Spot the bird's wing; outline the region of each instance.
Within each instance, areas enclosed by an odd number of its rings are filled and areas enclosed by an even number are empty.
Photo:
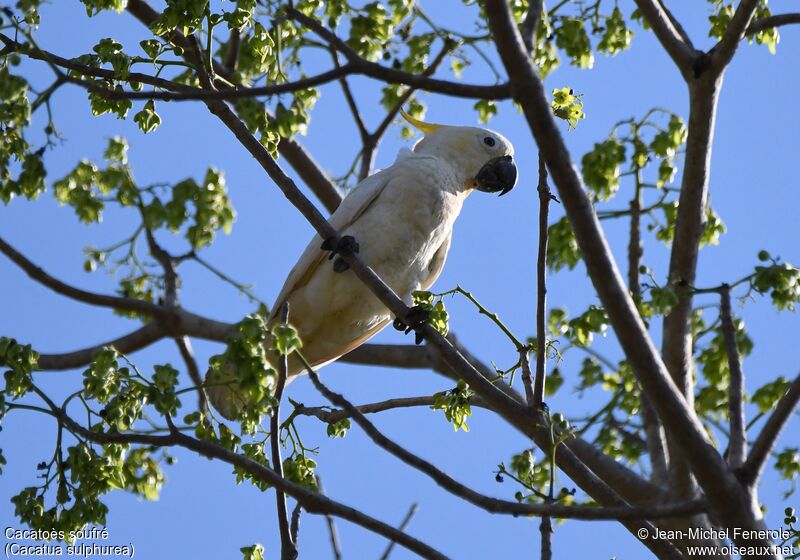
[[[420,290],[428,290],[439,276],[445,263],[448,251],[450,247],[452,235],[452,230],[451,230],[434,255],[428,267],[429,274],[422,282],[420,286]]]
[[[424,279],[420,285],[420,290],[428,290],[439,276],[443,268],[451,242],[452,232],[450,232],[435,253],[428,267],[428,276]],[[386,319],[374,325],[360,336],[349,343],[335,356],[329,356],[320,360],[320,363],[325,364],[344,355],[358,347],[380,331],[387,325],[390,319]]]
[[[372,326],[362,334],[338,350],[335,354],[321,358],[311,365],[315,367],[321,367],[328,364],[342,356],[357,348],[383,329],[389,322],[389,319],[386,319]]]
[[[344,199],[329,219],[330,224],[339,232],[343,231],[359,218],[375,201],[393,176],[391,167],[362,180]],[[322,240],[318,234],[313,237],[296,264],[290,272],[276,300],[271,312],[270,320],[274,319],[280,308],[291,293],[308,282],[328,254],[320,248]]]

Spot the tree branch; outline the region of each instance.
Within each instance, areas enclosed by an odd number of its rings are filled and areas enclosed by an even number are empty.
[[[86,365],[91,362],[95,353],[106,346],[114,346],[120,353],[129,354],[148,346],[165,337],[166,333],[157,321],[153,321],[140,328],[128,334],[110,341],[72,352],[57,354],[40,354],[37,369],[41,371],[66,370],[78,368]]]
[[[730,374],[728,411],[730,431],[729,436],[728,461],[732,468],[740,468],[745,460],[747,452],[747,444],[745,426],[744,397],[744,377],[741,364],[741,360],[736,339],[736,332],[731,309],[730,288],[729,284],[724,284],[720,291],[721,304],[720,308],[721,328],[724,339]]]
[[[547,289],[546,285],[547,269],[546,257],[547,253],[548,237],[549,207],[552,196],[547,180],[547,168],[545,160],[541,152],[539,152],[539,170],[537,190],[539,197],[539,234],[537,264],[537,289],[536,322],[537,343],[536,352],[536,367],[533,391],[533,399],[529,404],[533,406],[542,405],[544,397],[546,380],[546,372],[545,368],[547,345],[545,328],[546,316],[546,299]]]
[[[239,87],[210,91],[199,88],[182,88],[178,91],[172,91],[174,83],[163,79],[161,87],[167,87],[169,90],[155,91],[136,91],[112,89],[95,83],[67,76],[65,80],[83,87],[108,99],[115,99],[144,100],[148,99],[168,101],[213,100],[233,100],[289,93],[307,89],[341,79],[345,76],[356,73],[351,65],[346,65],[306,78],[301,78],[295,81],[254,87]]]
[[[174,338],[176,344],[187,369],[187,372],[191,380],[198,389],[198,410],[203,411],[207,411],[207,400],[203,386],[203,380],[196,361],[190,339],[185,336],[179,336]],[[118,348],[123,354],[126,353]]]
[[[702,426],[671,379],[650,338],[618,271],[593,209],[553,118],[543,85],[530,61],[506,3],[502,0],[486,0],[485,5],[490,27],[497,47],[511,81],[515,100],[520,104],[557,187],[583,256],[591,279],[632,368],[644,391],[649,395],[664,425],[675,437],[690,462],[718,517],[725,526],[756,529],[761,526],[761,514],[754,509],[748,493],[735,478],[707,436]],[[768,547],[770,541],[762,539],[758,543]]]
[[[753,20],[749,25],[745,33],[746,37],[752,35],[770,28],[793,24],[800,24],[800,13],[786,13],[784,14],[779,14]]]
[[[237,454],[209,441],[196,439],[176,430],[168,435],[156,435],[104,432],[99,432],[85,428],[76,422],[60,408],[52,407],[50,412],[58,421],[72,432],[89,441],[104,444],[114,443],[129,444],[133,443],[163,447],[179,446],[188,449],[208,458],[217,459],[243,470],[257,479],[265,481],[296,499],[308,513],[333,515],[349,521],[397,543],[424,558],[438,560],[447,560],[446,556],[424,543],[395,528],[351,507],[347,506],[278,476],[273,470],[241,455]]]
[[[368,414],[403,408],[421,407],[424,406],[430,407],[436,402],[433,396],[419,396],[413,397],[393,398],[378,402],[356,406],[355,409],[362,414]],[[317,418],[322,421],[329,423],[334,423],[346,418],[352,417],[352,413],[345,409],[331,410],[327,407],[307,407],[301,404],[295,407],[293,413],[297,415],[312,416]],[[473,396],[468,403],[472,406],[484,408],[488,408],[480,397]]]
[[[279,359],[277,381],[274,396],[275,400],[270,417],[270,434],[271,456],[273,468],[278,476],[283,478],[282,463],[280,448],[280,404],[287,379],[287,354],[282,354]],[[285,495],[280,489],[276,488],[276,497],[277,513],[281,543],[281,560],[296,560],[298,552],[290,532]],[[287,301],[279,312],[282,324],[286,324],[288,320],[289,306]]]
[[[660,0],[635,0],[637,6],[647,22],[653,30],[659,41],[678,68],[683,76],[688,79],[691,74],[695,57],[694,48],[688,38]]]
[[[663,500],[663,492],[659,487],[649,482],[622,464],[607,456],[590,443],[579,437],[571,437],[564,443],[578,460],[588,466],[604,483],[608,485],[626,501],[637,504]],[[366,344],[341,358],[340,361],[366,365],[379,365],[387,367],[429,369],[453,379],[459,379],[458,374],[446,364],[432,346]],[[458,351],[484,378],[493,380],[494,385],[521,405],[525,405],[526,399],[505,383],[496,379],[496,372],[474,356],[458,342],[454,335],[450,332],[448,339]],[[557,456],[560,468],[572,473],[573,480],[597,499],[605,491],[601,488],[593,489],[591,477],[583,477],[580,482],[574,478],[580,475],[580,470],[571,469],[569,464],[561,463],[561,452]],[[528,437],[532,437],[534,431],[529,426],[514,426]]]
[[[640,392],[641,415],[645,430],[647,447],[651,465],[651,478],[658,486],[665,486],[668,481],[668,464],[666,446],[663,429],[654,408],[648,397],[644,392]],[[628,254],[628,286],[632,297],[638,305],[641,301],[640,268],[643,252],[641,237],[642,191],[641,170],[637,168],[635,175],[635,190],[634,195],[630,202],[630,224]]]
[[[398,529],[404,531],[417,511],[418,507],[416,503],[413,503],[410,507],[406,515],[398,527]],[[381,556],[379,560],[388,560],[388,559],[395,544],[391,541]]]
[[[774,447],[780,435],[800,401],[800,374],[794,380],[787,391],[782,397],[756,439],[753,444],[749,455],[742,469],[742,478],[745,483],[751,486],[755,486],[759,480],[771,451]]]
[[[473,98],[499,100],[510,98],[510,89],[508,83],[495,85],[474,85],[431,78],[418,74],[413,74],[368,61],[362,58],[342,40],[316,20],[292,8],[288,8],[286,12],[288,16],[306,26],[342,53],[353,68],[353,72],[371,77],[378,80],[390,83],[402,84],[434,93],[439,93],[455,97]]]
[[[329,535],[334,560],[342,560],[342,555],[338,532],[334,519],[331,515],[327,514],[323,517],[325,517]],[[317,474],[315,477],[318,491],[321,495],[325,495],[325,493],[321,477]]]
[[[628,506],[604,508],[589,508],[578,506],[567,506],[556,504],[533,504],[501,500],[484,495],[458,482],[429,462],[414,454],[385,436],[351,403],[342,395],[331,390],[324,385],[315,371],[303,359],[308,374],[316,389],[333,404],[348,412],[350,416],[364,431],[374,443],[408,465],[427,475],[441,487],[451,493],[480,508],[490,512],[517,515],[548,515],[559,518],[588,519],[636,519],[661,517],[661,511],[657,508],[632,508]],[[692,509],[698,507],[701,502],[697,501],[681,505]],[[670,508],[669,517],[674,514],[674,504]]]
[[[333,212],[341,202],[342,196],[338,188],[305,149],[305,148],[293,139],[281,138],[278,147],[280,153],[320,200],[329,212]],[[155,10],[144,0],[128,0],[126,8],[135,18],[148,27],[162,15]],[[180,33],[176,31],[169,34],[168,40],[184,48],[185,56],[190,61],[191,46],[188,40]],[[230,81],[233,77],[232,72],[221,64],[215,62],[213,67],[215,73]]]
[[[50,275],[13,248],[4,239],[0,238],[0,251],[25,272],[30,277],[55,292],[75,300],[92,305],[127,311],[139,312],[153,317],[165,317],[169,311],[155,304],[145,301],[132,298],[99,294],[80,289],[60,281]]]
[[[528,9],[520,27],[520,31],[523,41],[528,53],[531,54],[535,51],[536,45],[536,40],[537,28],[542,14],[543,0],[531,0],[528,5]]]
[[[746,34],[748,27],[759,2],[758,0],[741,0],[723,36],[719,41],[709,52],[716,75],[721,75],[734,55],[739,45]]]

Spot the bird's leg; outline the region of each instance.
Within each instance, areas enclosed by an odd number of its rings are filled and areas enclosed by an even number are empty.
[[[417,305],[410,308],[409,312],[404,320],[397,318],[393,321],[393,327],[397,330],[402,331],[407,334],[413,329],[415,332],[415,344],[420,344],[423,340],[423,336],[420,328],[427,322],[430,317],[430,312],[423,306]]]
[[[328,237],[321,245],[322,250],[330,251],[329,260],[334,260],[333,266],[335,273],[342,273],[350,268],[349,264],[343,259],[336,255],[350,255],[359,252],[359,245],[353,236],[346,235],[337,240],[335,237]]]

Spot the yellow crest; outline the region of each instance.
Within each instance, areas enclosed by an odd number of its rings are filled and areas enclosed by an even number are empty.
[[[400,114],[408,123],[422,132],[426,134],[431,133],[435,131],[443,125],[436,124],[430,123],[426,123],[420,120],[413,117],[406,112],[402,109],[400,109]]]

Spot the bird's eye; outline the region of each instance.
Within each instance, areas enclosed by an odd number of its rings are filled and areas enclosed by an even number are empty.
[[[488,136],[483,139],[484,144],[490,147],[494,147],[497,141],[493,138]]]

